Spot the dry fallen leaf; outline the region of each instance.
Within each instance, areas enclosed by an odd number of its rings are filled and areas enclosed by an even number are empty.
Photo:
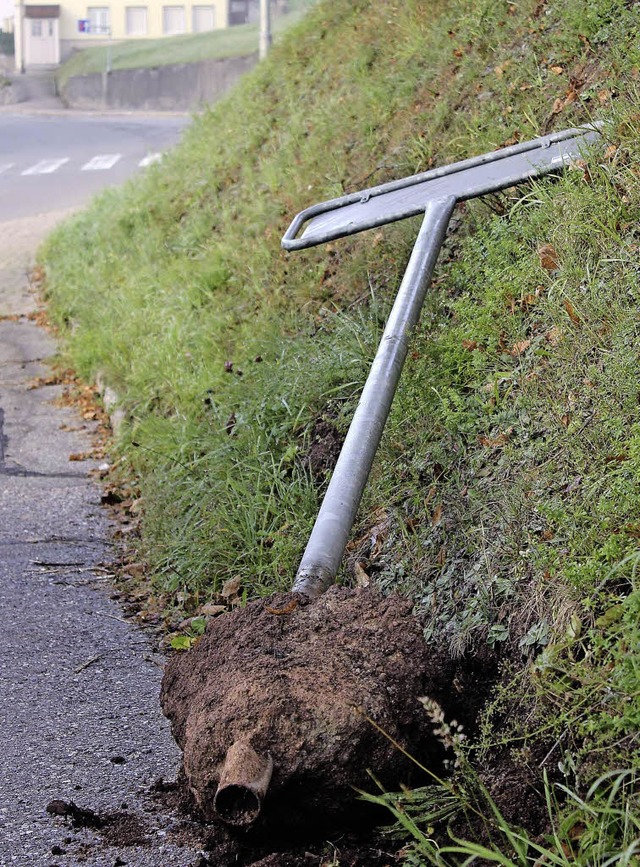
[[[235,577],[228,579],[224,584],[220,592],[221,596],[226,599],[231,599],[238,596],[241,585],[241,576],[235,576]]]
[[[531,339],[526,339],[515,343],[510,350],[510,354],[515,357],[522,355],[531,344]]]
[[[224,613],[228,610],[226,606],[222,605],[218,605],[213,603],[206,603],[199,608],[198,613],[199,615],[214,617],[220,614]]]
[[[576,840],[580,838],[587,830],[585,824],[578,822],[570,829],[568,835],[571,840]]]
[[[442,504],[438,504],[435,508],[431,518],[431,523],[433,527],[437,526],[441,523],[442,517],[442,513],[443,509]]]
[[[363,567],[361,563],[356,561],[354,565],[354,573],[356,585],[360,587],[368,587],[370,583],[370,577],[367,573]]]
[[[551,112],[552,115],[558,114],[564,110],[568,106],[575,102],[578,98],[579,94],[575,87],[572,84],[568,89],[563,99],[559,97],[554,100],[553,106]]]
[[[369,532],[371,549],[370,554],[371,559],[377,557],[382,549],[385,541],[389,533],[390,525],[390,521],[386,513],[381,512],[382,516],[380,520],[376,524]]]
[[[552,346],[557,346],[560,341],[562,336],[560,331],[557,326],[553,326],[545,335],[545,340]]]
[[[567,92],[563,104],[563,108],[566,107],[574,102],[578,99],[578,92],[574,88],[570,88]]]
[[[509,440],[509,432],[499,433],[496,437],[479,436],[478,439],[479,444],[491,448],[502,448]]]
[[[573,306],[569,300],[565,299],[564,304],[565,309],[571,320],[575,325],[580,326],[582,323],[582,321],[576,312]]]
[[[286,605],[282,608],[278,609],[268,606],[264,609],[270,614],[280,616],[289,614],[293,612],[297,608],[299,603],[298,599],[293,599]]]
[[[526,293],[521,297],[520,302],[520,306],[522,310],[527,310],[536,304],[538,300],[537,296],[531,293]]]
[[[550,244],[543,244],[538,250],[538,254],[541,266],[545,270],[549,272],[555,271],[559,266],[559,256],[554,246]]]

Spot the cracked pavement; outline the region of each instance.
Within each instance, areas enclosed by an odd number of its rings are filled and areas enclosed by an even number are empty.
[[[100,490],[87,474],[96,462],[71,460],[70,455],[91,451],[91,425],[69,409],[53,405],[61,386],[29,385],[48,371],[46,360],[56,351],[53,339],[27,317],[34,305],[25,276],[36,246],[65,214],[50,213],[43,216],[0,223],[0,751],[0,864],[30,867],[79,864],[188,866],[199,862],[196,834],[185,834],[185,821],[149,796],[149,789],[158,778],[173,779],[180,759],[157,701],[163,658],[153,650],[145,633],[128,622],[114,599],[105,563],[110,557],[108,519],[100,505]],[[47,814],[47,805],[56,798],[95,811],[116,813],[137,827],[131,845],[117,845],[102,831],[71,827],[67,819]]]

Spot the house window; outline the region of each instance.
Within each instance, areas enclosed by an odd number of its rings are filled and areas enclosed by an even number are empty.
[[[126,9],[126,34],[132,36],[143,36],[147,34],[147,6],[128,6]]]
[[[215,7],[210,5],[194,5],[192,8],[192,32],[201,32],[210,31],[215,29]]]
[[[184,6],[163,6],[163,33],[166,35],[174,35],[184,33],[186,29],[185,22],[185,10]]]
[[[54,27],[54,19],[31,19],[31,36],[36,38],[45,37],[53,37],[55,32]]]
[[[87,17],[90,22],[90,28],[92,33],[103,34],[109,34],[110,30],[110,11],[109,7],[87,7]]]
[[[249,18],[249,4],[248,0],[230,0],[229,15],[229,23],[232,25],[243,24],[248,22]]]

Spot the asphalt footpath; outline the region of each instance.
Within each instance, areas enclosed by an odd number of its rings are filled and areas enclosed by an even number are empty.
[[[29,264],[37,245],[64,213],[0,223],[0,865],[31,867],[78,864],[177,867],[202,863],[195,831],[189,835],[189,824],[158,793],[172,788],[157,782],[174,780],[180,757],[157,703],[163,661],[145,633],[130,622],[114,600],[108,565],[112,558],[108,517],[100,504],[101,490],[89,474],[96,461],[72,459],[91,451],[91,423],[56,403],[62,387],[44,384],[55,345],[52,337],[29,318],[35,304],[29,290]]]

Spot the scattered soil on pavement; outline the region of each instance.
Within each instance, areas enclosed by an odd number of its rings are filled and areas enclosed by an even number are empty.
[[[64,839],[63,846],[53,846],[50,854],[74,858],[73,863],[91,863],[99,852],[113,852],[115,848],[120,853],[115,865],[133,864],[132,857],[139,847],[146,849],[155,831],[155,813],[174,818],[164,831],[166,841],[172,845],[202,852],[191,863],[191,867],[225,867],[232,864],[242,867],[328,867],[338,861],[342,867],[390,867],[398,863],[395,843],[370,830],[365,836],[344,832],[328,838],[308,828],[305,838],[273,840],[266,834],[234,832],[219,824],[214,825],[203,823],[194,813],[194,802],[184,786],[160,779],[154,784],[145,797],[144,814],[122,810],[99,812],[61,800],[52,801],[47,807],[47,812],[68,827],[70,835]],[[92,833],[93,839],[81,835],[85,828]]]
[[[67,802],[56,798],[48,804],[46,810],[50,815],[64,817],[68,824],[75,829],[85,828],[98,831],[106,845],[128,847],[148,845],[150,829],[143,819],[137,814],[129,811],[125,808],[111,812],[97,812],[91,809],[80,807],[72,801]]]

